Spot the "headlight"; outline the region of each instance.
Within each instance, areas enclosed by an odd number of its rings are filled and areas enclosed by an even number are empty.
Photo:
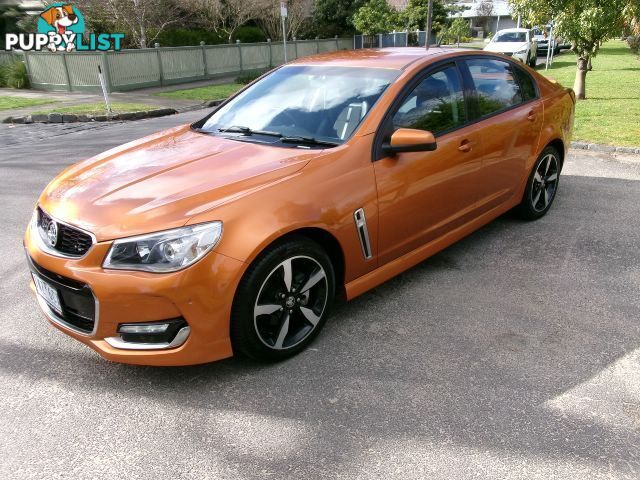
[[[525,48],[520,50],[519,50],[514,53],[516,54],[526,54],[527,52],[527,48]]]
[[[196,225],[145,235],[126,238],[114,241],[103,263],[103,267],[108,269],[137,270],[160,273],[173,272],[185,268],[199,260],[217,244],[222,234],[222,222],[217,221],[209,223]]]

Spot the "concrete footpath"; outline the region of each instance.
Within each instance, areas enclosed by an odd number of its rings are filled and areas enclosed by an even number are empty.
[[[201,100],[178,99],[156,96],[157,93],[173,91],[233,82],[236,77],[226,77],[217,79],[160,87],[155,87],[126,92],[114,92],[109,94],[111,103],[137,103],[150,105],[150,109],[164,107],[173,108],[179,111],[186,111],[198,107],[202,104]],[[19,117],[29,115],[39,111],[47,110],[57,107],[67,107],[100,102],[104,101],[102,94],[98,93],[55,91],[48,91],[25,89],[0,88],[0,96],[10,96],[34,99],[43,99],[52,100],[58,103],[44,104],[21,108],[0,110],[0,122],[9,117]],[[218,100],[213,98],[209,100]]]

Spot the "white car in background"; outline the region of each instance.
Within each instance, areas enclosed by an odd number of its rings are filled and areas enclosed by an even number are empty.
[[[537,52],[537,45],[532,30],[521,28],[514,28],[510,29],[499,30],[485,47],[485,51],[500,53],[514,57],[534,68],[536,64]]]

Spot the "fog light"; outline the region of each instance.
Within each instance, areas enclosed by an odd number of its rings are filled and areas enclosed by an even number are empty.
[[[169,328],[170,324],[168,323],[162,323],[158,324],[123,324],[119,327],[118,332],[122,334],[149,334],[164,333]]]
[[[143,344],[169,344],[174,340],[181,329],[188,327],[186,321],[181,317],[176,319],[167,320],[156,322],[125,324],[120,324],[117,331],[120,335],[120,339],[124,342]]]

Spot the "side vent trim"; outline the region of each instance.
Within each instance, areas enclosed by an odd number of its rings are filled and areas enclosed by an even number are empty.
[[[363,208],[358,208],[354,213],[354,219],[360,242],[364,258],[368,260],[372,258],[372,254],[366,220],[365,213]]]

